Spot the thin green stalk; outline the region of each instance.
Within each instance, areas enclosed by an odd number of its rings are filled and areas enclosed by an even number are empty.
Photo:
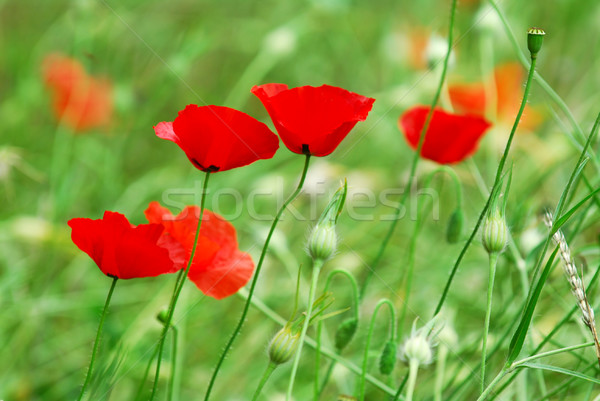
[[[419,362],[416,358],[411,358],[409,362],[409,373],[408,380],[407,393],[404,401],[412,401],[413,396],[417,378],[419,366]]]
[[[506,162],[512,143],[515,133],[526,105],[530,90],[537,58],[532,58],[531,64],[527,79],[522,101],[514,123],[509,136],[504,152],[497,169],[495,180],[485,205],[470,236],[461,251],[451,271],[450,275],[434,313],[434,316],[440,312],[448,294],[449,290],[459,266],[465,254],[475,237],[489,208],[494,193],[500,182]]]
[[[396,315],[393,303],[388,299],[381,299],[376,305],[373,312],[368,332],[366,341],[362,367],[362,373],[359,382],[359,390],[358,392],[360,401],[364,401],[365,395],[365,377],[368,367],[368,360],[372,336],[378,311],[383,305],[387,305],[390,315],[390,340],[394,341],[395,337],[396,321]]]
[[[316,338],[317,346],[315,350],[315,362],[314,383],[313,400],[317,401],[320,395],[323,391],[332,373],[335,366],[335,360],[332,360],[327,370],[322,384],[320,386],[319,381],[321,346],[321,338],[323,322],[324,321],[320,320],[317,323]],[[352,274],[345,270],[341,269],[337,269],[329,272],[323,292],[327,292],[335,275],[343,275],[349,280],[352,287],[353,301],[353,313],[354,317],[358,322],[359,312],[358,314],[359,301],[359,289],[356,280]],[[340,349],[335,350],[341,354],[342,350]]]
[[[483,393],[485,386],[485,369],[486,365],[487,343],[492,307],[492,301],[494,282],[498,257],[498,252],[492,252],[489,256],[489,271],[487,295],[486,311],[482,344],[482,351],[481,374],[480,393]]]
[[[100,322],[97,331],[95,341],[93,347],[92,354],[90,362],[85,380],[78,397],[78,401],[82,400],[82,399],[91,379],[94,365],[99,345],[104,323],[108,310],[110,303],[118,278],[114,277],[109,290],[105,303],[101,316]]]
[[[505,367],[504,367],[492,381],[481,394],[477,400],[478,401],[482,401],[486,399],[488,397],[495,387],[504,377],[510,370],[509,368]]]
[[[260,395],[264,386],[278,365],[274,363],[270,362],[264,372],[260,382],[253,396],[252,401],[256,401]]]
[[[512,368],[515,368],[525,363],[538,359],[558,354],[575,350],[592,346],[596,344],[592,341],[585,343],[553,350],[534,355],[527,357],[517,361],[512,364]]]
[[[362,285],[360,295],[362,300],[364,298],[366,291],[368,285],[383,256],[397,225],[402,207],[409,195],[416,175],[416,169],[418,164],[425,139],[433,114],[434,110],[438,103],[440,98],[446,76],[453,43],[453,33],[457,0],[453,0],[451,8],[448,38],[448,49],[444,59],[439,83],[424,124],[420,134],[418,145],[412,160],[409,177],[405,190],[395,211],[394,217],[387,232],[371,265],[368,273]]]
[[[308,153],[305,158],[304,167],[297,187],[284,203],[277,213],[274,219],[264,244],[254,275],[242,314],[235,329],[234,330],[219,359],[209,383],[205,396],[204,401],[208,401],[217,376],[224,361],[236,338],[240,332],[245,321],[252,299],[265,256],[272,236],[279,220],[289,204],[298,196],[302,189],[308,169],[310,158]]]
[[[302,330],[300,335],[298,348],[295,354],[290,379],[286,396],[286,401],[292,400],[292,396],[295,378],[297,372],[306,335],[311,319],[312,310],[318,283],[318,279],[320,271],[324,263],[320,258],[314,261],[311,274],[311,283],[309,291],[306,315],[303,324]]]
[[[171,366],[172,372],[171,377],[169,383],[167,400],[172,401],[174,392],[174,384],[176,380],[175,376],[176,372],[177,357],[178,337],[178,331],[176,327],[172,326],[171,330],[172,334],[172,345]]]
[[[197,246],[202,223],[207,189],[210,176],[210,170],[205,173],[204,183],[201,195],[199,220],[196,231],[193,245],[188,263],[183,275],[181,273],[177,280],[179,285],[176,282],[176,287],[171,299],[171,301],[168,312],[161,335],[158,346],[158,356],[152,391],[149,401],[153,400],[157,392],[164,345],[168,331],[171,326],[171,322],[174,314],[175,308],[185,282],[185,278],[190,270],[195,254]]]

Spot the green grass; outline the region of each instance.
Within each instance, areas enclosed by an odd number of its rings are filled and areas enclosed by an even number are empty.
[[[292,310],[297,267],[311,265],[304,249],[307,233],[343,177],[351,187],[346,210],[336,225],[341,240],[338,255],[324,266],[323,277],[336,267],[350,270],[361,284],[389,226],[393,207],[379,198],[381,192],[405,186],[413,153],[396,126],[399,114],[416,103],[430,104],[440,71],[415,70],[408,62],[407,35],[419,29],[446,35],[450,1],[217,1],[0,1],[0,149],[17,149],[22,160],[6,174],[0,157],[0,304],[3,310],[0,328],[0,400],[74,400],[83,382],[100,313],[111,281],[71,242],[67,220],[74,217],[100,218],[104,209],[125,213],[135,225],[144,222],[143,211],[149,202],[174,192],[172,199],[191,205],[202,178],[175,145],[156,138],[152,126],[171,119],[188,103],[234,106],[271,125],[266,111],[249,90],[255,83],[280,82],[293,86],[331,84],[377,99],[368,120],[359,124],[332,155],[312,162],[308,181],[325,176],[320,195],[304,194],[292,205],[310,218],[302,222],[285,215],[277,230],[257,286],[257,297],[287,320]],[[564,112],[534,80],[529,104],[542,112],[544,120],[534,132],[518,130],[508,161],[514,168],[506,216],[516,248],[524,261],[530,287],[539,247],[547,233],[538,215],[546,207],[554,209],[576,164],[584,139],[578,136]],[[566,104],[587,137],[599,110],[600,64],[594,53],[600,43],[600,6],[591,0],[578,3],[504,0],[500,6],[525,53],[526,29],[537,25],[548,32],[536,69]],[[118,282],[105,324],[91,400],[132,400],[161,329],[154,315],[168,304],[175,276]],[[445,362],[443,400],[476,399],[487,280],[487,256],[477,236],[459,268],[441,316],[457,331]],[[243,299],[235,295],[219,302],[205,296],[187,282],[175,314],[180,343],[179,400],[202,399],[213,368],[243,308]],[[41,75],[41,61],[51,52],[62,52],[80,60],[91,74],[108,76],[115,86],[115,114],[110,127],[77,135],[55,121]],[[414,276],[407,316],[398,327],[402,343],[416,316],[422,325],[431,318],[451,268],[464,242],[445,243],[446,224],[456,204],[451,181],[434,179],[440,197],[439,221],[425,215],[416,251]],[[265,348],[280,326],[253,309],[217,380],[212,400],[245,400],[251,397],[268,362]],[[233,187],[246,201],[256,190],[275,193],[256,197],[255,211],[271,216],[297,182],[303,160],[282,146],[275,158],[213,176],[211,182],[212,193]],[[361,367],[368,326],[375,304],[387,297],[401,310],[407,261],[414,220],[404,216],[399,224],[360,308],[360,329],[342,356]],[[488,345],[487,383],[500,371],[526,296],[514,255],[508,251],[499,257]],[[487,198],[510,126],[508,121],[489,130],[474,158],[453,167],[463,183],[466,232],[472,228]],[[498,399],[592,400],[598,389],[589,381],[572,378],[556,371],[523,369]],[[520,360],[528,355],[576,304],[559,266],[552,271],[542,291]],[[455,65],[449,70],[448,81],[482,81],[480,44],[482,34],[473,23],[479,6],[459,2],[455,32]],[[562,227],[587,284],[599,266],[599,200],[594,198]],[[226,196],[218,198],[208,195],[206,208],[235,217],[240,247],[257,259],[271,220],[253,220],[249,211]],[[395,390],[409,369],[400,361],[390,378],[379,375],[377,357],[387,338],[387,322],[380,317],[373,334],[368,372]],[[594,351],[587,348],[535,361],[597,377]],[[575,311],[540,352],[576,345],[591,340]],[[341,393],[357,395],[359,377],[338,364],[321,399],[334,399]],[[294,389],[296,400],[311,399],[314,350],[305,346]],[[591,185],[576,180],[566,211],[598,186],[598,158],[590,161],[582,172]],[[277,369],[263,391],[263,400],[281,400],[288,385],[291,363]],[[519,60],[502,28],[493,33],[492,64]],[[435,367],[420,368],[414,399],[434,400]],[[282,28],[296,39],[290,53],[282,54],[265,45],[266,36]],[[336,297],[335,310],[351,306],[351,289],[340,279],[330,287]],[[336,326],[349,316],[350,312],[324,322],[323,344],[331,347]],[[170,360],[164,358],[159,396],[165,399]],[[425,160],[417,168],[417,183],[437,166]],[[367,382],[365,399],[385,399],[383,393]],[[366,188],[374,194],[375,201],[351,194]],[[596,287],[590,286],[587,296],[597,306]],[[411,196],[405,206],[415,208],[417,197]],[[484,181],[483,188],[478,187],[475,169]],[[309,274],[303,275],[304,301]],[[322,355],[322,374],[330,362]],[[590,147],[598,154],[597,140]]]

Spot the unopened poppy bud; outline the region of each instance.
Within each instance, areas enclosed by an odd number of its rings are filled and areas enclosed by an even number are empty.
[[[391,340],[386,342],[381,354],[379,362],[379,369],[381,374],[386,375],[391,374],[394,368],[396,362],[396,358],[397,346],[396,342]]]
[[[420,365],[424,365],[429,364],[432,360],[433,355],[433,351],[430,343],[425,335],[421,332],[417,332],[407,339],[403,347],[403,353],[404,359],[408,361],[412,360],[416,360]]]
[[[459,241],[463,231],[464,223],[464,215],[461,208],[457,208],[450,217],[447,228],[446,237],[448,243],[455,243]]]
[[[168,312],[167,309],[163,309],[158,313],[156,317],[158,321],[164,325],[165,324],[166,324],[168,316]]]
[[[313,230],[308,241],[308,251],[313,260],[320,260],[324,261],[332,257],[335,253],[337,246],[337,237],[334,226],[329,224],[321,225],[318,224]]]
[[[533,27],[528,30],[527,45],[532,57],[535,58],[537,54],[541,49],[543,42],[543,40],[545,33],[543,29]]]
[[[482,242],[485,248],[488,253],[501,253],[507,244],[508,238],[508,231],[504,217],[497,211],[488,214],[484,222],[482,236]]]
[[[357,330],[358,324],[358,318],[349,318],[341,323],[338,327],[335,336],[335,347],[338,352],[342,351],[349,343],[352,339]]]
[[[299,332],[294,333],[288,326],[284,326],[272,339],[268,347],[268,354],[272,363],[279,365],[288,361],[294,354],[297,348],[300,336]]]

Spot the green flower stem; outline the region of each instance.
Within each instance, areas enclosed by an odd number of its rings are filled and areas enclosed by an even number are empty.
[[[335,360],[332,360],[328,368],[324,377],[323,383],[319,385],[320,358],[321,352],[321,338],[323,322],[320,319],[317,323],[316,338],[317,346],[315,350],[315,362],[314,395],[314,401],[318,400],[319,396],[323,391],[333,371],[335,364]],[[356,280],[352,274],[345,270],[341,269],[337,269],[330,272],[327,278],[323,292],[327,292],[331,284],[332,279],[337,275],[343,275],[349,280],[352,287],[353,301],[353,315],[358,321],[359,313],[359,289]],[[338,348],[337,352],[341,353],[342,350]]]
[[[378,311],[383,305],[387,305],[390,313],[390,340],[394,341],[395,337],[396,323],[396,315],[393,303],[388,299],[381,299],[376,305],[373,312],[368,332],[366,341],[362,367],[362,373],[359,382],[359,401],[364,401],[365,397],[365,376],[368,368],[368,364],[370,345]]]
[[[200,208],[200,213],[194,241],[189,260],[186,268],[183,274],[180,272],[176,283],[176,287],[171,299],[167,316],[161,335],[158,346],[158,356],[152,391],[150,401],[153,400],[157,392],[162,359],[162,355],[167,334],[171,324],[178,299],[185,283],[185,279],[191,267],[195,254],[197,246],[202,223],[207,189],[210,176],[210,171],[205,173],[204,183],[201,195]]]
[[[297,372],[306,335],[311,319],[312,310],[318,283],[318,279],[320,271],[324,263],[323,259],[318,259],[313,262],[313,266],[311,276],[311,283],[309,291],[306,315],[300,335],[298,348],[295,354],[286,397],[286,401],[292,400],[292,396],[295,378]]]
[[[412,160],[409,177],[405,190],[395,211],[394,217],[374,259],[371,265],[368,273],[362,285],[360,295],[363,300],[368,286],[376,269],[381,261],[387,247],[396,228],[401,210],[409,195],[416,175],[416,170],[420,157],[426,134],[432,118],[434,110],[439,101],[444,84],[446,76],[453,43],[453,32],[457,0],[453,0],[451,8],[448,38],[448,49],[444,59],[442,71],[437,89],[431,104],[431,106],[420,134],[418,145]]]
[[[176,372],[177,358],[178,336],[178,331],[176,327],[172,325],[171,329],[172,335],[172,345],[171,366],[172,372],[171,377],[169,383],[167,400],[172,401],[174,392],[174,384],[176,381]]]
[[[492,306],[492,301],[494,282],[498,257],[498,253],[494,252],[489,254],[489,271],[487,295],[486,311],[483,335],[482,346],[481,366],[480,381],[481,379],[480,388],[480,393],[483,393],[485,386],[485,373],[487,350],[487,341],[488,337]]]
[[[78,397],[78,401],[82,400],[85,392],[90,382],[97,353],[103,328],[104,323],[108,310],[110,303],[118,278],[114,277],[109,290],[105,303],[101,316],[100,322],[97,331],[95,341],[93,347],[92,354],[90,362],[85,380]]]
[[[490,206],[492,197],[500,182],[506,162],[512,143],[515,133],[526,105],[532,82],[537,58],[532,58],[531,64],[527,79],[522,101],[506,144],[505,149],[497,169],[495,180],[485,205],[471,234],[462,249],[452,269],[441,297],[435,310],[434,316],[440,312],[448,294],[449,290],[459,266],[465,254],[475,237]]]
[[[154,346],[154,350],[151,357],[149,359],[145,370],[141,381],[140,382],[137,393],[136,394],[135,400],[137,401],[141,400],[143,391],[144,390],[144,386],[148,376],[153,362],[158,352],[158,348]]]
[[[258,400],[258,398],[260,395],[264,386],[274,371],[274,370],[279,366],[275,364],[271,362],[270,362],[267,367],[255,392],[252,399],[254,401]]]
[[[412,401],[413,395],[416,384],[417,374],[418,376],[419,363],[417,359],[411,358],[409,362],[409,372],[407,390],[405,401]]]
[[[321,353],[325,356],[335,361],[346,368],[353,373],[357,375],[362,375],[362,369],[352,362],[346,359],[327,347],[322,346]],[[259,299],[255,297],[252,300],[252,305],[270,319],[282,326],[286,324],[287,320],[282,317],[266,305]],[[369,374],[366,374],[366,380],[383,392],[393,396],[395,394],[395,390],[391,388],[376,378]],[[317,346],[316,341],[306,336],[305,343],[311,348],[316,349]],[[248,295],[247,290],[241,289],[237,294],[244,299],[248,299]]]
[[[495,387],[505,376],[510,370],[509,368],[505,367],[504,367],[481,394],[477,400],[478,401],[482,401],[486,399],[488,397]]]
[[[245,321],[249,309],[259,276],[269,245],[271,238],[280,219],[287,207],[301,192],[308,170],[310,159],[310,155],[306,155],[305,160],[304,167],[297,187],[284,203],[276,214],[264,244],[254,275],[242,314],[235,329],[234,330],[219,359],[209,383],[205,396],[204,401],[208,401],[217,376],[222,365],[237,336],[240,332]]]
[[[434,387],[434,401],[443,401],[442,396],[444,385],[444,379],[446,367],[446,361],[448,353],[448,347],[442,342],[440,342],[438,350],[438,354],[436,360],[435,382]]]

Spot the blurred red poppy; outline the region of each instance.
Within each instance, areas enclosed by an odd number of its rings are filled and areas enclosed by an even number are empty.
[[[496,116],[497,120],[502,123],[512,123],[521,104],[523,92],[523,85],[525,77],[525,70],[518,63],[506,63],[495,68],[493,77],[489,80],[493,82],[495,88]],[[453,108],[458,112],[484,116],[487,108],[486,85],[483,81],[478,83],[455,84],[449,85],[448,92]],[[540,113],[527,105],[519,126],[531,130],[541,123]]]
[[[163,236],[164,228],[161,224],[146,224],[135,226],[131,225],[125,216],[119,213],[106,211],[102,219],[95,220],[86,218],[76,218],[69,220],[68,224],[72,230],[71,237],[76,246],[90,256],[105,275],[122,279],[126,279],[156,276],[167,273],[172,273],[182,268],[185,262],[185,252],[183,246],[178,242],[167,236]]]
[[[62,55],[52,54],[43,59],[43,75],[45,84],[51,93],[54,112],[58,120],[62,121],[76,131],[83,131],[93,128],[105,126],[110,122],[113,108],[112,87],[108,80],[101,78],[96,78],[88,75],[82,65],[76,60]]]
[[[205,294],[217,299],[221,299],[234,294],[250,280],[254,270],[254,264],[250,255],[238,249],[236,231],[232,224],[213,212],[204,210],[202,223],[194,259],[187,277]],[[200,208],[196,206],[188,206],[179,215],[175,216],[167,209],[163,207],[157,202],[151,202],[145,214],[149,222],[161,224],[165,227],[165,235],[171,237],[182,244],[186,251],[186,259],[189,259],[194,242],[200,212]]]
[[[490,126],[488,122],[479,116],[451,114],[438,108],[434,112],[422,147],[421,156],[442,164],[458,163],[474,153],[477,148],[479,140]],[[399,127],[404,134],[409,144],[413,149],[417,148],[421,132],[425,123],[426,117],[431,107],[427,106],[416,106],[405,112],[399,119]]]
[[[325,85],[319,87],[305,86],[289,89],[287,85],[281,84],[267,84],[252,87],[252,93],[260,99],[270,116],[283,142],[292,152],[300,154],[310,154],[316,156],[325,156],[333,152],[358,121],[364,121],[367,117],[375,99],[370,98],[353,93],[341,88]]]
[[[184,152],[195,167],[206,172],[223,171],[250,164],[260,159],[267,159],[272,158],[279,146],[279,141],[276,135],[264,124],[242,112],[231,108],[219,106],[199,106],[191,104],[181,111],[173,122],[161,122],[154,127],[156,135],[161,138],[176,143]]]

